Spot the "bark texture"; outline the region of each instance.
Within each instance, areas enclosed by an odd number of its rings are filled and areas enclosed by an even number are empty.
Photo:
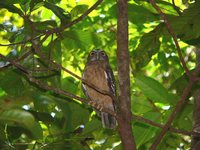
[[[193,131],[200,133],[200,89],[197,89],[194,94],[194,111],[193,116],[194,120]],[[192,137],[191,147],[191,150],[199,150],[200,148],[200,136],[196,136],[198,135]],[[198,68],[200,64],[200,49],[197,48],[196,51],[196,62]]]
[[[119,104],[118,113],[117,117],[119,126],[119,132],[124,150],[134,150],[136,149],[136,145],[134,139],[132,131],[131,118],[131,109],[130,88],[130,84],[129,65],[129,61],[128,40],[128,4],[127,0],[118,0],[117,4],[118,6],[118,20],[117,27],[118,25],[117,34],[117,58],[118,66],[119,86]]]

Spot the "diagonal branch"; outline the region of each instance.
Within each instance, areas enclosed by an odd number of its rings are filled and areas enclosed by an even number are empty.
[[[164,125],[160,124],[145,118],[137,115],[132,114],[132,119],[135,120],[146,123],[155,127],[157,127],[163,129],[164,127]],[[192,131],[188,131],[175,128],[171,126],[169,127],[169,131],[180,134],[191,136],[191,135],[195,135],[199,136],[200,134],[200,133]]]
[[[174,0],[172,0],[173,8],[175,9],[179,16],[181,15],[181,11],[179,9],[176,5]]]
[[[193,85],[195,82],[195,80],[191,79],[190,79],[188,84],[184,90],[181,97],[172,113],[168,119],[166,123],[162,129],[162,130],[159,135],[158,135],[153,143],[150,148],[151,150],[155,150],[158,145],[161,141],[164,136],[170,127],[171,124],[175,118],[178,112],[179,112],[188,96],[189,96],[189,94]]]
[[[83,82],[85,84],[97,91],[105,95],[107,95],[111,97],[115,102],[117,98],[110,92],[102,89],[99,89],[98,87],[84,79],[74,73],[69,70],[65,68],[61,65],[49,59],[40,51],[40,47],[33,42],[32,45],[37,55],[44,61],[47,61],[44,63],[51,64],[48,66],[53,68],[51,69],[55,69],[57,70],[59,69],[64,71],[76,78]]]
[[[26,58],[31,54],[32,54],[32,51],[28,50],[30,51],[28,51],[18,58],[17,59],[16,61],[20,61]],[[4,66],[0,68],[0,71],[12,65],[10,62],[9,64],[5,65]]]
[[[18,63],[0,54],[0,58],[1,58],[6,61],[9,62],[19,70],[20,70],[25,77],[27,77],[28,80],[32,83],[33,83],[43,89],[51,91],[55,93],[56,94],[64,95],[64,96],[78,100],[83,103],[90,105],[90,101],[75,95],[71,93],[58,88],[56,88],[52,86],[50,86],[44,83],[37,79],[32,76],[31,75],[27,69]],[[106,112],[114,116],[116,116],[116,114],[112,111],[110,109],[102,108],[102,111]],[[91,106],[96,107],[94,108],[98,109],[98,106],[97,105]]]
[[[71,22],[63,26],[56,28],[55,28],[51,30],[47,31],[45,36],[41,41],[42,44],[51,34],[55,33],[59,33],[64,30],[74,25],[75,24],[76,24],[82,20],[86,17],[95,9],[101,4],[103,0],[99,0],[85,12],[79,17]]]
[[[26,76],[28,80],[32,83],[33,83],[39,87],[43,89],[51,91],[57,94],[61,95],[78,100],[79,101],[86,104],[90,104],[88,100],[85,99],[68,92],[61,89],[50,86],[42,82],[34,77],[30,75],[30,71],[29,71],[21,65],[15,61],[12,60],[0,54],[0,58],[8,62],[17,68],[22,72],[24,76]],[[144,122],[153,126],[160,128],[164,128],[164,125],[162,125],[147,119],[140,116],[134,115],[132,115],[132,118],[139,121]],[[176,133],[187,135],[199,135],[199,133],[195,132],[186,131],[178,129],[171,127],[170,126],[169,130]],[[108,109],[104,108],[102,110],[114,116],[116,116],[116,114],[112,111]],[[96,108],[99,106],[92,106]]]
[[[176,46],[179,57],[184,70],[185,70],[186,73],[189,78],[191,75],[191,74],[187,66],[182,54],[177,38],[177,37],[174,31],[173,30],[173,29],[166,16],[165,15],[157,5],[155,1],[153,0],[149,0],[152,5],[157,11],[161,17],[164,21],[168,31],[171,35],[173,39]]]

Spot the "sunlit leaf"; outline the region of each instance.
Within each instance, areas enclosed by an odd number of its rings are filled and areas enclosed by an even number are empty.
[[[0,8],[5,8],[9,11],[13,13],[16,13],[20,15],[20,17],[23,13],[20,9],[15,6],[10,4],[6,4],[5,2],[0,2]]]
[[[88,5],[78,5],[72,9],[70,13],[72,17],[73,19],[73,17],[77,17],[78,15],[83,13],[88,9]]]
[[[45,0],[44,6],[53,12],[61,21],[61,22],[65,23],[63,22],[67,23],[67,20],[68,22],[70,18],[68,13],[66,12],[60,7],[52,3],[46,2]]]

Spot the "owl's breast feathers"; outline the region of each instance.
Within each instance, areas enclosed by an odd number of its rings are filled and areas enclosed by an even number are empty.
[[[85,69],[83,74],[83,78],[87,80],[88,81],[93,84],[100,89],[113,92],[112,91],[112,90],[109,86],[108,80],[108,76],[109,76],[106,71],[108,69],[106,68],[107,64],[106,63],[97,61],[97,62],[88,63]],[[99,104],[103,105],[103,107],[110,109],[114,111],[112,98],[107,95],[102,94],[95,90],[84,84],[83,85],[84,91],[86,91],[86,95],[92,100],[97,102]]]

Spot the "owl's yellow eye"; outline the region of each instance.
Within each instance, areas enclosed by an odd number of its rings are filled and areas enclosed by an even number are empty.
[[[93,50],[90,54],[90,56],[93,56],[95,53]]]

